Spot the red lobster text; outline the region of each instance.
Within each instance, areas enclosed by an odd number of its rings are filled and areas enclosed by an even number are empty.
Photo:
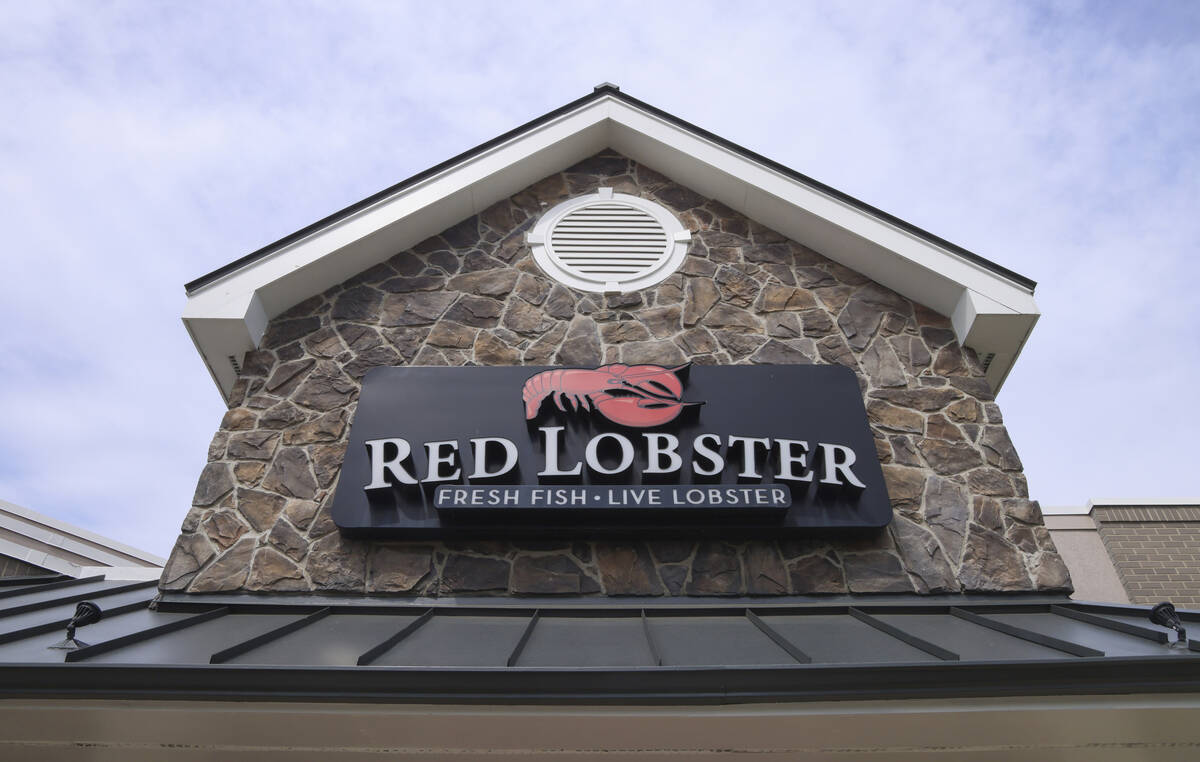
[[[522,394],[526,409],[527,421],[535,418],[545,398],[552,397],[559,410],[566,412],[565,402],[569,402],[574,410],[594,410],[614,423],[639,428],[658,426],[674,420],[685,407],[704,403],[682,402],[682,384],[677,375],[686,365],[669,369],[655,365],[637,365],[611,364],[594,369],[558,369],[541,372],[528,379],[524,385]]]

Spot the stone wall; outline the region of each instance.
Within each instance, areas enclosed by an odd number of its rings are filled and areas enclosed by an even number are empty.
[[[1135,604],[1153,604],[1168,600],[1181,608],[1200,609],[1200,506],[1137,506],[1133,507],[1098,507],[1093,509],[1100,536],[1130,601]]]
[[[312,590],[420,595],[489,594],[700,595],[1063,590],[1069,576],[1028,493],[1022,468],[975,354],[958,346],[947,319],[620,155],[603,153],[551,177],[283,314],[272,322],[259,351],[248,354],[160,586],[190,592]],[[363,373],[378,365],[594,365],[617,362],[661,364],[840,363],[857,371],[896,515],[887,531],[846,539],[724,541],[686,537],[648,542],[514,541],[375,543],[343,539],[327,514]],[[604,186],[655,200],[675,210],[695,235],[684,267],[654,289],[610,297],[575,292],[542,276],[523,238],[541,212],[563,199]]]

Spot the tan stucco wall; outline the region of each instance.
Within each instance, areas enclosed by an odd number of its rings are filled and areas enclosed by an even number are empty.
[[[1068,566],[1075,589],[1072,599],[1078,600],[1129,604],[1130,600],[1123,587],[1091,515],[1044,515],[1044,521],[1060,554]]]

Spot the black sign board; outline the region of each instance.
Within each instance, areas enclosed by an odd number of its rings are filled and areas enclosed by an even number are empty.
[[[331,513],[341,530],[362,535],[424,538],[471,535],[723,533],[791,533],[819,528],[879,528],[891,521],[892,511],[855,375],[842,366],[696,366],[680,367],[609,365],[594,369],[523,367],[387,367],[374,369],[365,376]]]

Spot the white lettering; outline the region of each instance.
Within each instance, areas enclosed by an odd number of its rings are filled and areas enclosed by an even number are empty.
[[[585,458],[589,468],[597,473],[609,475],[620,473],[626,470],[632,465],[634,458],[634,447],[628,438],[620,434],[610,432],[597,435],[588,442],[585,453]],[[598,455],[599,444],[607,438],[612,438],[621,449],[621,457],[618,465],[614,468],[608,469],[601,464]]]
[[[824,484],[832,484],[839,485],[843,483],[838,478],[838,474],[842,475],[848,483],[856,487],[865,489],[865,485],[853,473],[850,468],[856,462],[856,454],[849,447],[833,444],[819,443],[819,447],[823,450],[824,475],[820,481]],[[839,453],[844,457],[838,458]]]
[[[693,457],[692,468],[698,475],[709,476],[718,474],[724,469],[725,461],[719,452],[720,438],[717,434],[701,434],[694,439],[693,446],[694,455],[706,460],[712,465],[704,467]]]
[[[508,473],[516,466],[518,458],[518,451],[515,443],[508,439],[496,437],[483,437],[469,439],[474,456],[474,469],[468,478],[473,479],[484,479],[493,478]],[[489,444],[499,444],[505,452],[505,461],[503,466],[494,471],[487,471],[487,450]]]
[[[661,474],[678,472],[682,467],[682,459],[678,453],[679,441],[677,437],[671,434],[663,433],[643,433],[647,443],[647,466],[644,473]],[[662,465],[662,460],[665,455],[668,465]]]
[[[809,446],[807,441],[784,439],[775,440],[779,447],[779,469],[778,478],[782,479],[808,482],[812,481],[813,475],[807,464],[807,457]],[[793,468],[794,464],[800,466],[801,475],[795,475]],[[799,447],[800,454],[793,454],[792,447]]]
[[[451,474],[442,474],[442,466],[454,466],[458,456],[458,442],[454,440],[430,442],[425,443],[428,458],[428,465],[426,477],[423,481],[428,483],[432,482],[451,481],[458,479],[461,474],[461,468],[455,468]]]
[[[559,463],[559,455],[561,440],[561,433],[564,427],[538,427],[543,435],[545,455],[545,468],[537,474],[541,476],[563,476],[580,475],[582,471],[582,463],[578,462],[569,470],[563,470]]]
[[[757,454],[755,445],[760,445],[769,450],[770,446],[770,439],[730,435],[728,439],[730,451],[737,445],[741,444],[742,454],[742,469],[738,477],[747,478],[762,478],[757,469]]]
[[[417,484],[417,480],[403,467],[402,462],[411,455],[411,446],[407,440],[398,438],[369,440],[365,442],[369,454],[371,465],[372,481],[363,489],[380,489],[392,486],[386,477],[389,472],[399,482],[403,484]],[[396,455],[391,459],[386,459],[385,452],[389,445],[395,447]]]

